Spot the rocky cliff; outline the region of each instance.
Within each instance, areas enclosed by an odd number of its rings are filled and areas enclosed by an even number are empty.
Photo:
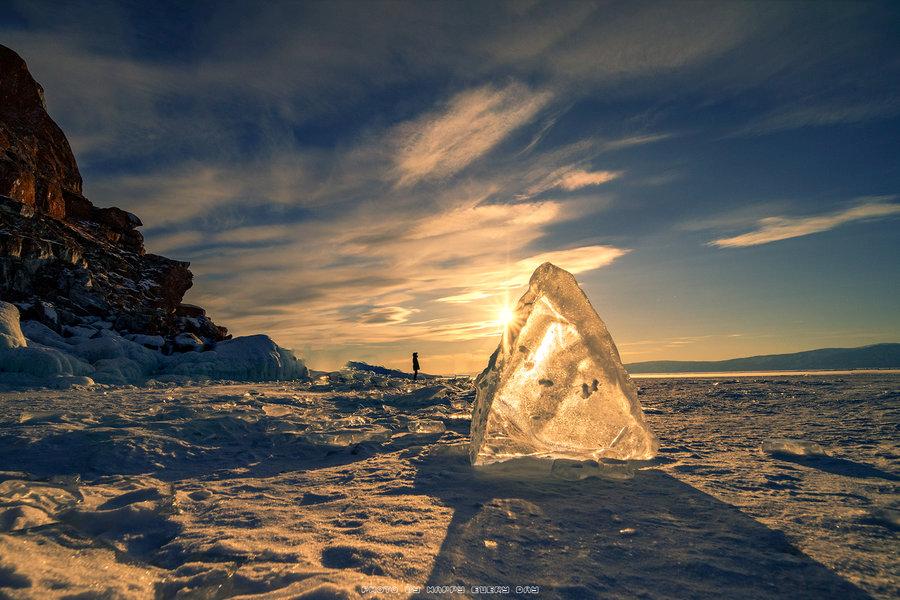
[[[0,44],[0,299],[17,305],[24,319],[36,320],[63,335],[84,334],[84,327],[100,333],[106,328],[140,339],[163,339],[163,352],[205,349],[229,337],[225,328],[213,324],[203,309],[181,302],[193,279],[187,263],[145,253],[139,217],[118,208],[96,208],[82,193],[82,179],[73,153],[65,135],[47,113],[43,90],[30,74],[22,57]]]

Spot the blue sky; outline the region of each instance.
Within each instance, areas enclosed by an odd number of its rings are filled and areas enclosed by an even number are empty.
[[[708,359],[900,340],[900,35],[900,7],[896,3],[588,2],[254,3],[26,2],[1,5],[0,40],[20,53],[44,88],[50,112],[70,138],[85,180],[85,192],[96,204],[120,206],[141,216],[149,250],[191,262],[196,282],[187,300],[201,305],[238,335],[263,331],[324,369],[354,359],[406,367],[409,353],[418,349],[426,372],[480,371],[499,338],[497,316],[503,304],[517,298],[532,269],[547,259],[575,273],[619,345],[624,360]]]

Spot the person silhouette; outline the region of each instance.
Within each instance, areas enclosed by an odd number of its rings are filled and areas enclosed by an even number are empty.
[[[413,351],[412,358],[412,367],[414,372],[413,381],[417,380],[418,371],[420,370],[420,367],[418,359],[418,353]]]

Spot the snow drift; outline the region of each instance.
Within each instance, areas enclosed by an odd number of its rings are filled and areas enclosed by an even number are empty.
[[[20,321],[18,309],[12,304],[0,302],[0,383],[29,386],[63,386],[80,383],[141,384],[151,378],[161,381],[209,380],[262,381],[308,378],[308,369],[302,361],[264,335],[241,337],[219,342],[211,350],[168,354],[160,353],[158,340],[150,336],[122,336],[100,323],[93,327],[86,326],[68,329],[66,337],[37,321]]]
[[[472,421],[470,457],[475,465],[484,465],[523,456],[592,459],[650,459],[657,453],[658,442],[645,423],[640,403],[608,330],[571,274],[546,262],[533,273],[527,291],[519,301],[512,321],[487,367],[476,380],[477,397]]]

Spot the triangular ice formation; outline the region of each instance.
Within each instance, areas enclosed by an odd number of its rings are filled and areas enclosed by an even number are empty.
[[[476,380],[477,393],[471,432],[470,458],[475,465],[488,464],[522,456],[537,456],[624,460],[653,458],[658,448],[658,441],[646,426],[637,394],[622,364],[616,347],[606,327],[571,274],[546,262],[533,273],[527,291],[519,301],[512,321],[487,367]]]

